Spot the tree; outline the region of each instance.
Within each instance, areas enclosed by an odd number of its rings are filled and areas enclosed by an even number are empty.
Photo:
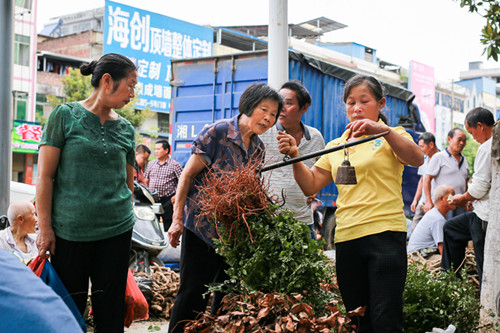
[[[474,173],[474,163],[477,152],[477,150],[480,144],[472,138],[472,137],[464,128],[464,131],[466,135],[466,145],[463,150],[462,153],[466,158],[467,162],[469,166],[469,176],[472,176]]]
[[[492,322],[497,324],[500,316],[500,255],[500,205],[498,205],[500,198],[500,122],[496,121],[493,132],[492,151],[492,182],[489,194],[490,206],[489,220],[486,234],[484,255],[483,276],[481,294],[481,304],[483,308],[481,312],[481,321],[484,323]]]
[[[499,257],[500,249],[500,205],[497,204],[500,199],[500,123],[497,121],[494,128],[492,146],[492,179],[491,188],[489,193],[490,201],[490,211],[485,243],[483,270],[483,277],[481,293],[481,304],[483,308],[481,312],[481,320],[484,325],[491,322],[498,327],[500,315],[500,255]],[[486,21],[480,40],[482,44],[486,46],[482,54],[487,54],[487,59],[493,58],[496,62],[500,53],[500,2],[497,0],[460,0],[460,7],[469,7],[469,12],[481,15]]]
[[[470,13],[477,13],[486,19],[486,23],[481,32],[481,42],[485,47],[483,54],[487,54],[487,59],[493,58],[497,62],[500,52],[500,2],[497,0],[460,0],[460,7],[468,7]]]
[[[69,68],[69,74],[65,75],[62,80],[64,86],[64,90],[66,94],[66,101],[69,102],[84,100],[91,94],[93,88],[91,84],[91,77],[82,75],[79,69],[73,69]],[[143,110],[136,110],[135,105],[139,97],[138,90],[136,89],[135,96],[124,108],[115,110],[121,116],[130,121],[134,128],[140,127],[146,119],[150,118],[153,114],[151,110],[147,107]],[[50,95],[46,98],[53,107],[63,102],[63,99]]]

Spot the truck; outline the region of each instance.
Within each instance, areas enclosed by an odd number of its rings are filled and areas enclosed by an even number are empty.
[[[204,126],[220,119],[232,117],[238,113],[238,105],[240,96],[249,85],[256,82],[267,83],[268,71],[267,50],[201,58],[172,60],[172,74],[170,83],[172,88],[171,107],[171,125],[172,157],[184,166],[190,155],[192,142]],[[348,122],[343,101],[343,88],[347,80],[357,73],[351,69],[347,69],[289,49],[289,80],[299,80],[311,94],[312,102],[308,112],[304,114],[302,121],[306,124],[317,128],[323,135],[326,143],[342,135]],[[391,126],[402,125],[417,140],[419,133],[425,131],[419,117],[418,107],[413,102],[415,95],[410,91],[402,87],[382,82],[386,91],[387,104],[383,111],[387,117]],[[317,196],[321,203],[323,220],[321,233],[326,242],[326,249],[332,248],[335,225],[335,215],[337,192],[336,186],[332,183],[321,190]],[[411,215],[410,208],[418,183],[417,168],[406,166],[403,175],[402,192],[406,217]]]

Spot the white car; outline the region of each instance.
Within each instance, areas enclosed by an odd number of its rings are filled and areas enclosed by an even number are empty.
[[[32,201],[35,197],[35,186],[33,185],[11,181],[10,184],[10,204],[17,201],[23,200]]]

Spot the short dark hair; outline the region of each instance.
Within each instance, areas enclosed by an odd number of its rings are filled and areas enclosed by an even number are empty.
[[[418,142],[421,140],[423,140],[426,145],[427,143],[427,145],[432,142],[432,143],[436,144],[435,140],[435,136],[432,133],[428,132],[423,132],[418,138]]]
[[[136,153],[140,153],[141,154],[146,153],[151,154],[151,150],[144,144],[141,144],[137,145],[136,149]]]
[[[483,123],[485,125],[490,127],[494,126],[495,121],[492,112],[486,109],[481,107],[478,107],[473,109],[468,112],[465,118],[465,121],[469,127],[475,128],[479,122]]]
[[[253,83],[245,89],[240,98],[239,105],[238,109],[240,114],[244,114],[250,117],[254,110],[261,101],[265,99],[270,99],[278,103],[278,108],[276,118],[277,119],[283,107],[283,100],[280,94],[275,90],[266,84],[264,83]]]
[[[293,91],[296,93],[296,97],[298,101],[299,105],[300,108],[304,107],[305,103],[311,105],[312,101],[311,95],[310,95],[308,91],[299,81],[295,80],[292,81],[289,81],[283,84],[280,89],[288,89]]]
[[[114,92],[118,87],[120,81],[128,76],[132,71],[137,70],[136,65],[128,58],[122,55],[114,53],[110,53],[105,55],[104,55],[97,61],[93,61],[89,64],[84,64],[80,66],[80,71],[82,75],[87,76],[92,74],[91,83],[93,87],[97,88],[103,75],[107,73],[113,78],[113,86]]]
[[[377,101],[379,101],[385,97],[384,90],[383,86],[378,79],[373,76],[361,74],[356,74],[347,81],[344,87],[343,100],[345,104],[349,95],[352,89],[362,84],[366,84]],[[388,120],[384,113],[380,111],[378,119],[380,119],[386,124],[388,124]]]
[[[464,133],[465,135],[465,132],[461,129],[457,127],[455,128],[454,128],[449,131],[447,136],[450,138],[453,138],[456,132],[456,131],[460,131]]]
[[[168,153],[170,153],[170,145],[167,139],[160,139],[156,141],[156,144],[162,144],[162,146],[164,150],[168,150]]]

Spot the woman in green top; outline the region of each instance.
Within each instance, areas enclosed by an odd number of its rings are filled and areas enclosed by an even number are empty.
[[[92,75],[91,83],[94,89],[87,99],[58,106],[51,114],[44,130],[39,152],[37,188],[37,205],[40,230],[37,241],[40,256],[47,257],[50,251],[52,264],[68,290],[82,314],[86,309],[89,277],[91,281],[95,332],[123,332],[125,290],[132,230],[134,222],[132,202],[135,137],[133,126],[113,110],[124,107],[134,96],[134,88],[137,83],[137,72],[135,64],[127,58],[117,54],[108,54],[80,68],[83,75]]]

